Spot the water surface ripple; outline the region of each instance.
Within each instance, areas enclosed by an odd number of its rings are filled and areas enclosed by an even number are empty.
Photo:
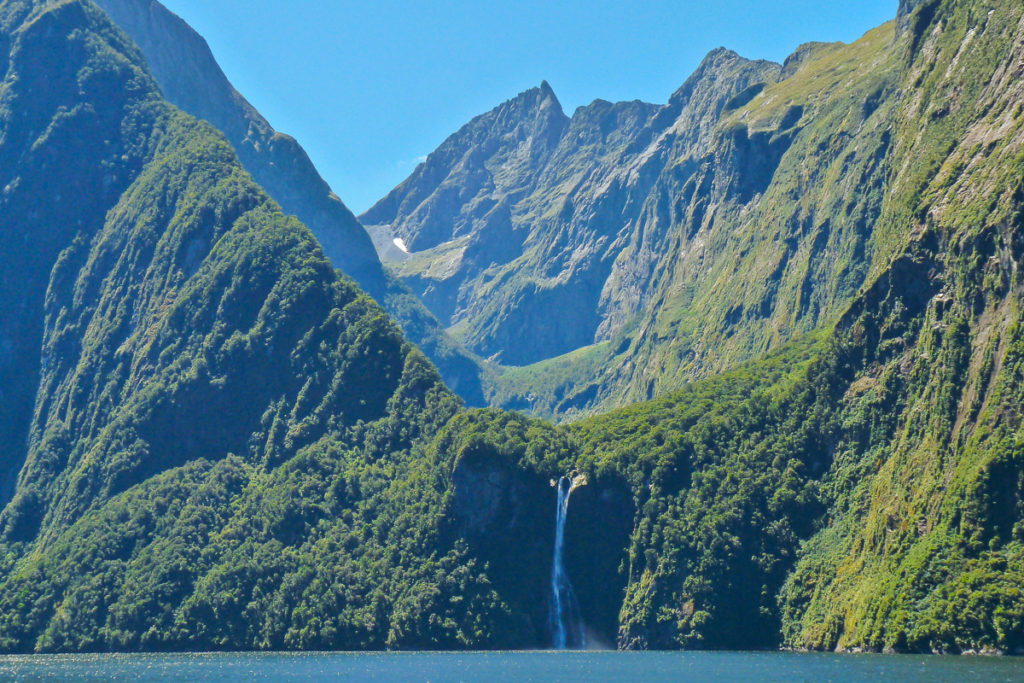
[[[1016,658],[810,654],[755,652],[590,652],[360,653],[247,653],[92,655],[33,655],[0,657],[0,681],[224,681],[338,680],[343,681],[486,681],[492,683],[507,681],[644,681],[766,681],[770,682],[927,681],[935,683],[969,681],[1024,681],[1024,659]]]

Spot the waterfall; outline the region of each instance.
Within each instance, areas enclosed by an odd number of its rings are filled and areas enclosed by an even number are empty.
[[[564,564],[564,551],[565,527],[570,497],[573,490],[586,481],[582,475],[571,478],[563,476],[558,480],[557,487],[556,521],[554,551],[551,580],[552,596],[550,618],[554,647],[561,650],[570,647],[585,648],[585,642],[578,604]]]

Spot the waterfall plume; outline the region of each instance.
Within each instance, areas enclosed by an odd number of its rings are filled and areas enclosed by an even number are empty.
[[[577,648],[585,648],[586,644],[581,621],[579,606],[564,563],[565,528],[570,498],[575,488],[587,482],[582,474],[574,476],[562,476],[557,483],[556,526],[551,581],[551,598],[550,623],[553,639],[553,645],[556,649]]]

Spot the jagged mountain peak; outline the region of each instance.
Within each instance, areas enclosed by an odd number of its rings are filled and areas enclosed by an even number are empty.
[[[646,231],[645,244],[630,244],[630,232],[642,213],[644,224],[652,219],[647,197],[656,179],[678,161],[689,158],[687,174],[712,139],[724,112],[743,106],[768,84],[778,82],[782,67],[774,62],[746,59],[730,49],[712,50],[666,105],[596,99],[566,119],[549,84],[525,91],[472,120],[447,139],[411,176],[361,218],[381,231],[376,243],[387,246],[397,237],[421,256],[401,255],[400,273],[442,321],[458,329],[462,340],[478,354],[512,365],[525,365],[611,338],[636,312],[647,295],[661,241],[666,238],[664,219]],[[557,310],[573,310],[571,323],[553,312]],[[625,279],[632,283],[624,290],[618,286]]]
[[[704,70],[714,68],[719,65],[740,60],[745,61],[750,61],[742,56],[734,50],[724,46],[720,46],[709,51],[702,60],[697,70],[698,73]]]
[[[541,98],[540,105],[543,108],[550,108],[564,116],[564,111],[560,102],[553,88],[546,80],[542,80],[539,89]]]
[[[527,122],[532,118],[550,117],[554,121],[567,118],[551,85],[545,80],[538,86],[524,91],[503,103],[490,112],[476,118],[485,120],[493,114],[505,125],[514,125]],[[512,113],[522,120],[508,119],[502,119],[502,113]]]
[[[852,45],[812,43],[800,47],[785,64],[746,58],[727,48],[712,49],[665,105],[597,100],[575,110],[567,125],[555,112],[543,114],[550,86],[527,90],[473,120],[449,138],[408,178],[363,218],[400,237],[420,255],[401,259],[396,271],[472,351],[506,365],[523,366],[610,341],[625,352],[633,341],[660,349],[678,333],[652,330],[638,321],[646,307],[659,298],[658,282],[678,279],[672,291],[684,291],[706,278],[708,239],[724,257],[724,241],[746,222],[743,213],[756,210],[795,137],[805,114],[831,105],[835,97],[805,98],[807,92],[832,93],[841,74],[850,85],[867,59],[883,60],[892,46],[891,30],[882,30]],[[856,123],[882,103],[887,75],[880,69],[878,75],[851,86],[864,96],[852,103],[851,134],[865,134]],[[757,317],[776,314],[770,290],[757,305]],[[876,172],[874,138],[859,156]],[[797,314],[813,324],[825,302]],[[559,412],[572,409],[574,400],[559,398]],[[813,74],[797,75],[805,64],[818,64]],[[728,328],[742,321],[723,314]],[[779,86],[789,77],[800,81],[791,87]],[[794,267],[788,277],[802,277]]]
[[[732,50],[720,46],[707,54],[693,73],[685,82],[669,99],[670,106],[675,107],[686,106],[696,90],[717,91],[729,88],[729,83],[736,80],[744,72],[759,72],[765,80],[776,80],[781,69],[779,64],[766,60],[752,60],[744,57]]]
[[[428,250],[468,231],[467,220],[452,220],[441,215],[450,205],[470,195],[483,193],[518,194],[525,192],[535,174],[556,147],[570,122],[551,86],[544,80],[540,86],[529,89],[476,117],[449,137],[399,186],[360,217],[364,224],[373,226],[385,224],[414,251]]]

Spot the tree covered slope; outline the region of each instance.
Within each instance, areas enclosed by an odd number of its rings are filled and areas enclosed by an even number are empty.
[[[270,649],[499,648],[547,646],[557,479],[571,472],[581,484],[569,499],[565,556],[590,642],[627,648],[792,648],[1019,652],[1024,648],[1024,408],[1020,264],[1024,252],[1024,9],[1017,2],[938,0],[902,4],[899,19],[851,46],[813,46],[782,68],[723,53],[711,60],[779,78],[722,104],[716,124],[674,133],[677,144],[700,135],[731,160],[652,180],[670,198],[702,177],[721,194],[687,244],[675,233],[677,269],[651,282],[658,294],[742,309],[725,328],[708,326],[705,351],[731,367],[655,399],[558,426],[506,410],[467,410],[378,305],[331,265],[309,229],[280,209],[244,170],[223,134],[165,102],[137,47],[89,0],[0,1],[0,43],[7,76],[0,85],[0,268],[7,294],[0,302],[0,372],[4,373],[0,463],[10,486],[0,518],[0,649],[7,652]],[[698,242],[725,303],[710,301],[711,284],[683,285]],[[652,307],[645,333],[614,349],[638,354],[672,308]],[[785,147],[767,184],[748,196],[750,184],[776,144]],[[531,154],[553,153],[535,133],[561,121],[553,104],[532,132]],[[584,352],[546,374],[557,380],[598,362]],[[764,224],[799,232],[761,246]],[[712,234],[713,213],[737,222],[731,236]],[[783,176],[803,189],[785,200]],[[667,341],[651,359],[674,357]]]
[[[5,334],[17,339],[4,369],[19,379],[9,384],[2,460],[5,473],[19,473],[12,498],[0,517],[3,551],[0,645],[6,650],[267,647],[381,647],[387,644],[478,644],[480,627],[466,618],[467,608],[501,617],[501,603],[455,544],[443,545],[436,526],[441,490],[431,483],[441,470],[424,453],[423,437],[434,434],[460,405],[430,365],[372,300],[330,266],[309,230],[282,211],[244,172],[221,134],[163,101],[136,48],[96,5],[82,0],[35,2],[12,0],[0,5],[7,74],[2,88],[6,181],[4,220]],[[237,591],[250,592],[243,605],[222,602]]]
[[[406,336],[419,346],[438,366],[448,385],[473,405],[484,405],[483,386],[488,374],[481,362],[449,337],[430,313],[403,284],[385,271],[364,228],[318,173],[301,146],[293,138],[275,130],[230,83],[215,60],[204,39],[185,22],[155,0],[101,0],[97,3],[131,38],[143,53],[149,71],[158,83],[164,96],[183,111],[213,124],[226,136],[243,166],[286,213],[295,215],[312,231],[332,265],[356,281],[360,287],[378,301],[401,326]]]

